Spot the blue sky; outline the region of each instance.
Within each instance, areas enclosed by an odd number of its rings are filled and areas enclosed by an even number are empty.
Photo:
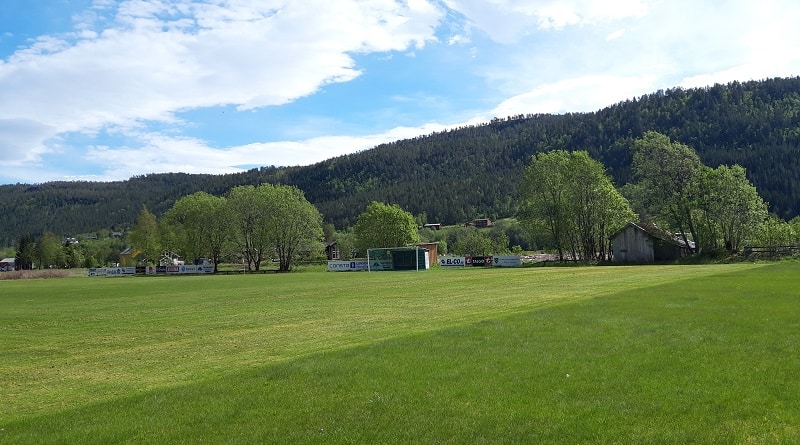
[[[306,165],[389,142],[510,115],[534,113],[588,112],[660,89],[800,75],[800,3],[795,0],[731,1],[661,0],[235,0],[4,0],[0,24],[0,184],[37,183],[58,180],[123,180],[135,175],[166,172],[227,173],[264,165]]]

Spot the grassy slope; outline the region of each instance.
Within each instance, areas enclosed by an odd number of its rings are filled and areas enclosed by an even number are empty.
[[[48,280],[0,283],[0,419],[0,443],[197,443],[312,442],[325,443],[510,443],[523,441],[578,443],[632,443],[723,442],[782,443],[800,440],[800,362],[794,353],[799,344],[798,263],[766,265],[615,267],[502,270],[448,270],[419,273],[316,273],[255,276]]]

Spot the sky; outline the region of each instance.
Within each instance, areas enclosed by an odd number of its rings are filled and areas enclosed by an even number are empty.
[[[663,89],[800,75],[800,2],[791,0],[347,0],[2,0],[0,19],[0,184],[33,183],[68,180],[113,181],[153,173],[234,173],[256,167],[308,165],[348,153],[366,150],[381,144],[514,115],[538,113],[588,112]]]

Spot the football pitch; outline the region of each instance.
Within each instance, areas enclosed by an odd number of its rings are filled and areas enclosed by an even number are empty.
[[[619,444],[732,443],[800,443],[800,262],[719,265],[567,267],[333,273],[310,271],[286,274],[107,278],[72,278],[0,281],[0,444],[187,443],[385,443],[507,444],[512,443]]]

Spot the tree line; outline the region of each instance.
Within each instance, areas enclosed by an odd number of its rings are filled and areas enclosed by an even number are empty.
[[[610,235],[633,220],[654,224],[672,233],[694,252],[725,250],[729,252],[739,251],[746,242],[764,245],[784,245],[797,242],[800,231],[800,216],[788,222],[768,212],[768,206],[747,177],[745,169],[739,165],[711,167],[704,165],[694,149],[657,132],[648,132],[634,141],[632,169],[633,181],[618,189],[603,164],[584,151],[556,150],[533,155],[523,174],[517,219],[528,238],[543,240],[542,246],[555,251],[561,260],[601,261],[611,259]],[[343,258],[363,256],[368,248],[405,246],[422,240],[440,242],[440,251],[466,255],[482,255],[508,252],[510,227],[488,232],[466,227],[439,238],[433,230],[422,230],[421,220],[396,204],[370,203],[351,229],[340,231],[323,223],[322,215],[297,187],[266,184],[256,186],[237,186],[221,196],[198,192],[182,197],[159,219],[144,206],[129,237],[142,264],[159,264],[165,251],[178,253],[185,258],[210,258],[216,271],[222,260],[242,262],[250,270],[259,271],[264,260],[276,258],[279,271],[289,271],[301,254],[320,256],[323,240],[337,240]],[[56,262],[72,264],[76,261],[67,259],[75,250],[69,242],[62,250],[58,238],[49,233],[34,244],[27,234],[20,239],[17,260],[19,268],[32,267],[34,257],[41,267]],[[514,251],[522,252],[522,245],[514,245]]]
[[[58,182],[30,185],[21,184],[0,186],[0,246],[14,246],[23,233],[37,238],[48,231],[64,236],[101,230],[130,230],[143,204],[159,218],[182,197],[200,191],[219,197],[236,186],[268,184],[297,186],[322,214],[325,222],[342,231],[355,224],[360,212],[371,202],[396,203],[419,219],[453,226],[482,216],[497,219],[513,216],[519,211],[521,179],[532,156],[556,150],[583,151],[603,165],[615,185],[634,184],[633,160],[636,141],[648,131],[657,131],[675,142],[691,146],[703,164],[712,168],[722,165],[740,165],[767,205],[770,212],[787,221],[799,214],[800,206],[800,77],[743,82],[692,89],[674,88],[618,103],[595,112],[558,115],[521,115],[496,118],[484,124],[459,128],[386,144],[362,152],[337,157],[309,166],[288,168],[268,166],[230,175],[148,174],[117,182]]]
[[[772,246],[796,243],[800,234],[800,216],[788,222],[768,212],[768,206],[747,177],[745,169],[740,165],[709,167],[703,164],[694,149],[657,132],[650,131],[634,141],[632,172],[633,181],[618,190],[600,162],[590,158],[587,152],[558,150],[535,155],[525,171],[519,217],[531,233],[544,233],[562,260],[568,258],[589,261],[611,259],[610,236],[630,221],[639,221],[654,224],[672,233],[695,253],[723,250],[729,252],[741,251],[745,242]]]

